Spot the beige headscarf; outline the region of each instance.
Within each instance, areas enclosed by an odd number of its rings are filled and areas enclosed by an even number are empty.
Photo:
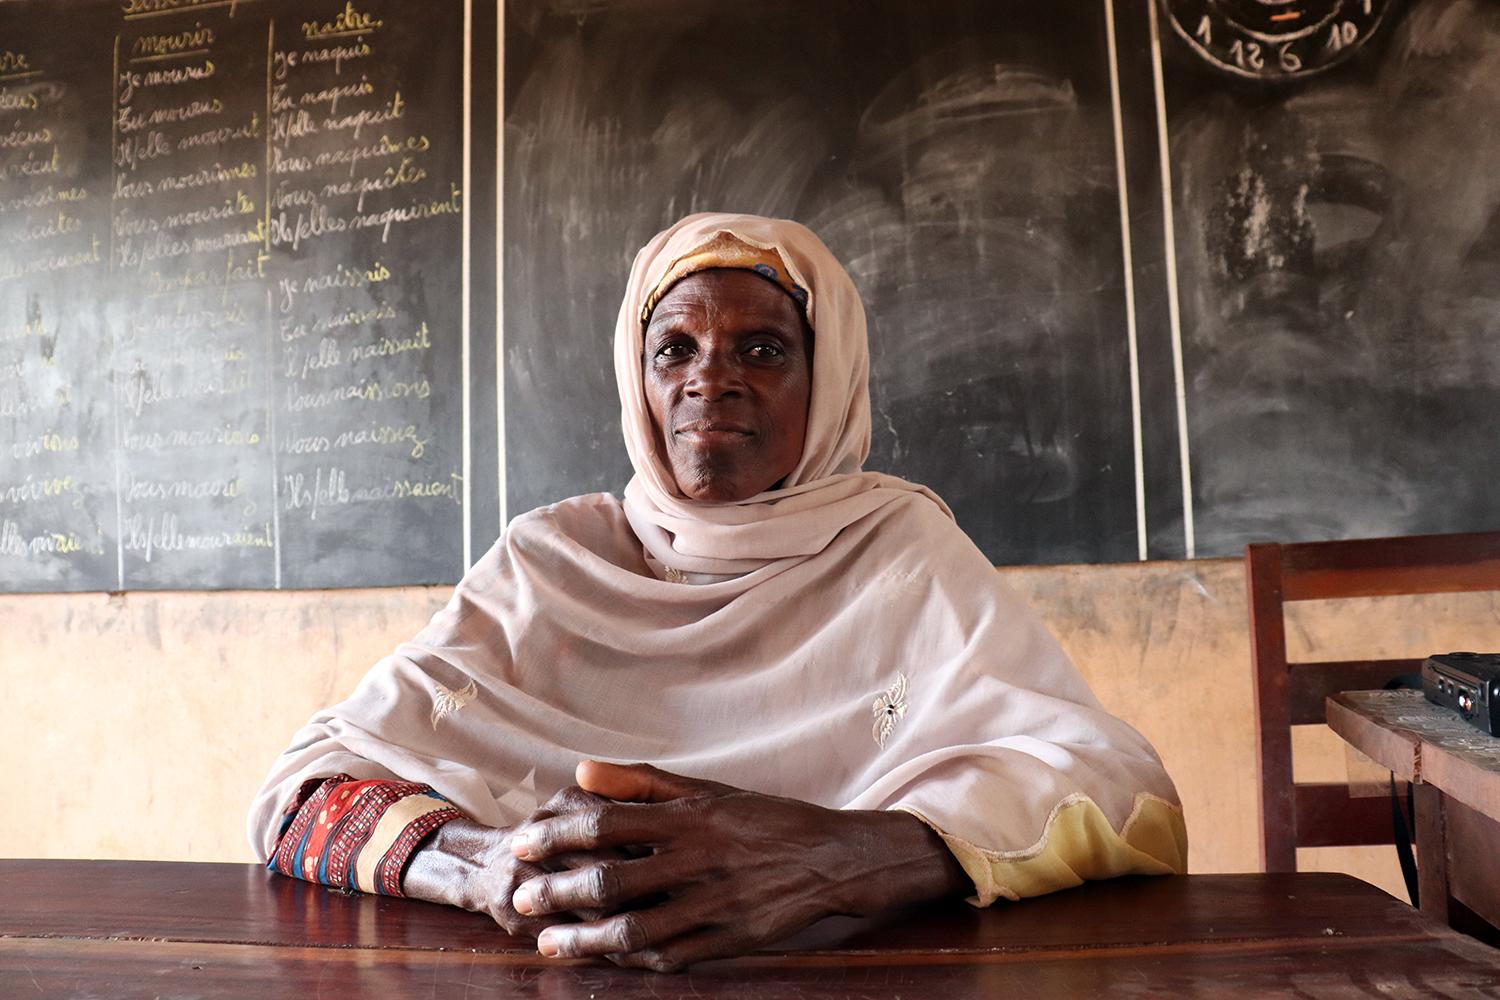
[[[864,308],[851,279],[818,237],[800,223],[750,216],[707,213],[689,216],[654,238],[635,258],[616,326],[615,365],[626,447],[636,474],[625,490],[627,516],[654,560],[673,570],[713,577],[751,572],[774,560],[815,555],[844,527],[905,493],[921,493],[949,514],[941,499],[924,487],[881,474],[860,472],[870,446],[869,354]],[[806,440],[800,462],[778,488],[736,503],[715,504],[686,499],[658,454],[643,389],[644,318],[673,282],[696,270],[727,266],[759,270],[756,264],[783,262],[792,286],[806,290],[805,312],[816,337]],[[759,248],[767,254],[734,253],[742,247]]]
[[[421,634],[375,666],[348,700],[314,716],[274,766],[250,814],[250,838],[263,858],[274,849],[281,814],[306,779],[338,775],[426,782],[481,824],[515,825],[571,780],[579,759],[650,762],[668,770],[836,808],[907,810],[936,828],[974,878],[979,901],[1030,895],[1114,874],[1183,870],[1186,837],[1173,785],[1143,737],[1102,709],[1064,653],[928,490],[891,477],[859,471],[870,437],[864,314],[848,277],[812,233],[794,223],[724,215],[692,217],[653,240],[636,261],[621,313],[616,349],[627,445],[636,470],[623,505],[608,493],[572,498],[519,516],[458,586],[450,603]],[[729,505],[687,501],[655,453],[641,382],[642,310],[676,263],[722,231],[777,255],[808,295],[807,312],[816,337],[807,447],[784,488]]]

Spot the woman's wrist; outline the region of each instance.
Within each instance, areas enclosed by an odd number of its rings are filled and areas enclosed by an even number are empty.
[[[852,876],[843,882],[839,912],[857,916],[870,916],[891,908],[909,906],[948,897],[972,894],[974,885],[942,838],[928,825],[908,812],[894,811],[841,811]]]
[[[496,862],[509,859],[508,831],[484,826],[465,817],[446,822],[435,831],[413,853],[402,880],[402,890],[408,897],[452,905],[475,911],[487,911],[491,905],[484,888],[487,873],[495,869]]]

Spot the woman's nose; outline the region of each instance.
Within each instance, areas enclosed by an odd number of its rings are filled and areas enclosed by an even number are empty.
[[[738,366],[732,357],[726,357],[723,352],[706,351],[699,354],[691,368],[685,390],[688,395],[701,397],[713,401],[725,396],[739,395],[744,386]]]

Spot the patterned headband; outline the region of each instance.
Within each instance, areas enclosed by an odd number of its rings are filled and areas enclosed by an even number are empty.
[[[779,252],[773,248],[762,248],[746,242],[727,229],[715,233],[702,243],[677,258],[670,264],[661,280],[643,302],[640,322],[647,324],[656,306],[674,284],[691,273],[714,268],[748,269],[774,282],[785,291],[804,309],[808,303],[808,292],[792,279]]]

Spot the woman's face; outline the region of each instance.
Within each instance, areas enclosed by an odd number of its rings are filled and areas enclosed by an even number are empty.
[[[741,501],[770,488],[786,477],[800,461],[805,438],[811,383],[812,333],[790,296],[770,281],[742,269],[712,269],[693,273],[675,284],[659,302],[644,333],[643,380],[659,453],[683,494],[692,499],[723,502]]]

